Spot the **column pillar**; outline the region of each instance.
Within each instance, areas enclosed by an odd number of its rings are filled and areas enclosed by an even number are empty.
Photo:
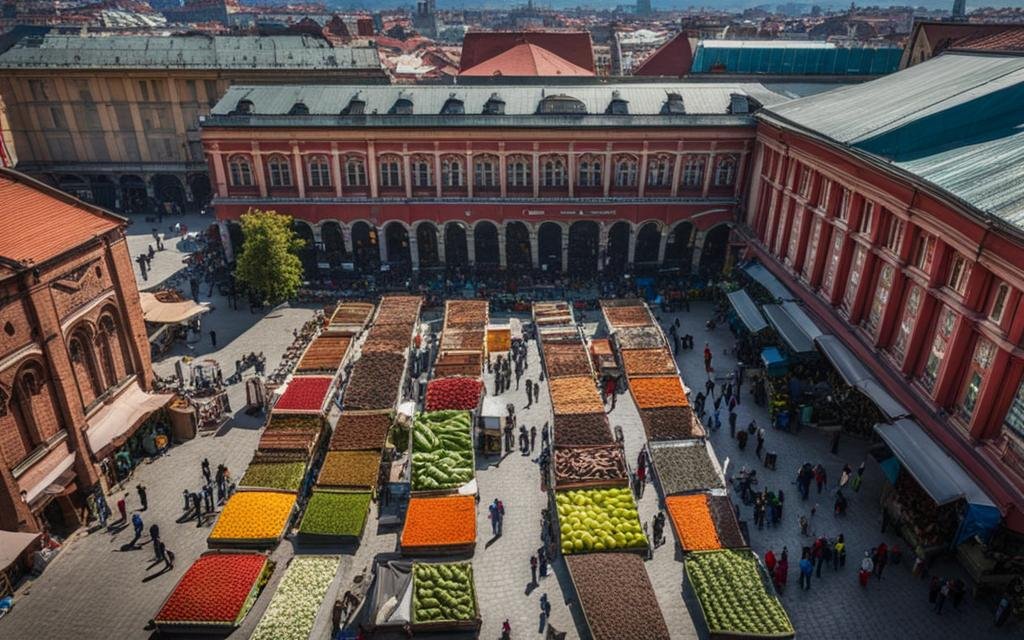
[[[411,265],[413,271],[418,271],[420,267],[420,262],[418,246],[418,239],[416,229],[414,228],[409,230],[409,245]]]
[[[604,269],[608,253],[607,253],[609,230],[609,225],[603,223],[599,223],[599,239],[597,257],[597,269],[600,273]]]
[[[602,175],[603,181],[603,196],[608,197],[610,192],[611,178],[614,171],[612,164],[611,142],[606,145],[606,150],[604,156],[604,171]]]
[[[706,233],[705,231],[699,230],[694,233],[692,257],[691,262],[691,272],[695,273],[698,271],[702,254]]]
[[[413,184],[411,166],[411,159],[408,153],[407,145],[403,145],[402,159],[403,165],[403,181],[405,189],[406,198],[411,199]]]
[[[668,226],[661,231],[658,252],[658,264],[661,265],[664,261],[667,245],[667,241],[669,233]]]
[[[643,148],[640,162],[638,180],[638,195],[641,199],[644,197],[647,178],[648,162],[648,142],[643,142]]]
[[[534,269],[539,269],[540,264],[539,257],[539,237],[537,228],[533,225],[528,225],[529,229],[529,238],[532,264]]]
[[[474,196],[474,187],[475,177],[473,151],[467,151],[465,158],[465,165],[464,180],[466,181],[466,185],[468,198],[472,199]]]
[[[210,155],[210,161],[213,166],[214,172],[214,184],[217,195],[222,198],[227,197],[227,185],[224,168],[224,156],[220,151],[218,145],[213,144]]]
[[[674,156],[671,187],[671,196],[674,198],[678,196],[679,186],[684,159],[684,155],[682,153],[682,142],[680,141],[677,145],[677,150]]]
[[[500,194],[501,198],[505,198],[507,194],[507,159],[505,151],[505,143],[501,142],[499,145],[499,176]]]
[[[438,261],[442,266],[446,265],[445,242],[445,225],[441,225],[437,231],[438,235],[437,240]]]
[[[576,155],[574,151],[574,143],[570,142],[568,154],[568,195],[570,198],[574,198],[576,174]]]
[[[631,223],[630,235],[628,244],[627,261],[627,268],[633,265],[635,258],[636,240],[637,242],[638,229],[633,228]]]
[[[707,158],[707,164],[704,178],[704,182],[702,192],[702,197],[707,199],[715,167],[716,154],[712,152]]]
[[[352,230],[350,224],[342,224],[342,235],[345,252],[354,260],[354,248],[352,238]]]
[[[343,197],[343,179],[342,175],[340,154],[336,142],[331,142],[331,154],[332,178],[334,182],[335,192],[335,196],[339,198]]]
[[[267,191],[266,178],[262,156],[260,150],[259,143],[254,141],[251,148],[253,158],[254,170],[259,193],[261,198],[266,198],[268,193]]]
[[[301,157],[297,143],[293,143],[292,148],[293,168],[295,181],[300,199],[305,199],[305,180]]]
[[[379,253],[379,257],[381,264],[388,263],[388,254],[386,236],[384,227],[380,227],[377,232],[377,240]]]
[[[375,144],[372,140],[367,143],[367,174],[369,185],[371,198],[377,199],[379,193],[378,178],[378,168],[375,148]]]
[[[539,190],[541,178],[540,171],[539,155],[536,149],[536,145],[534,145],[534,150],[532,154],[532,189],[533,197],[536,198],[539,196]]]
[[[438,143],[434,142],[433,164],[433,168],[436,196],[437,198],[441,198],[442,194],[442,175],[440,154],[438,148]]]
[[[506,247],[507,237],[506,229],[504,222],[498,228],[499,238],[498,236],[499,259],[499,265],[501,269],[505,269],[507,266],[507,245]]]
[[[466,230],[467,259],[470,266],[475,266],[475,232],[471,226],[467,225]]]
[[[563,228],[561,236],[561,271],[563,272],[567,271],[568,259],[569,237],[568,228]]]

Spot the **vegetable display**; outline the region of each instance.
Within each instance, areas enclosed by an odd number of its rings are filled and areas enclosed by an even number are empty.
[[[233,494],[226,503],[208,539],[208,544],[214,546],[235,543],[245,544],[274,543],[282,536],[292,513],[296,500],[294,492],[266,491],[240,491]]]
[[[348,487],[369,490],[376,486],[380,468],[380,461],[381,455],[378,449],[368,451],[329,451],[326,455],[317,480],[318,487]]]
[[[664,441],[679,440],[705,437],[705,432],[701,423],[696,418],[691,408],[687,407],[662,407],[650,409],[640,409],[639,413],[648,439],[652,441]]]
[[[381,449],[385,443],[392,423],[392,415],[390,411],[364,413],[349,411],[343,411],[340,415],[338,421],[332,434],[328,448],[332,451]]]
[[[549,390],[555,415],[580,414],[604,414],[604,406],[596,389],[594,381],[590,376],[574,376],[568,377],[549,379]]]
[[[678,406],[684,407],[689,405],[688,399],[683,389],[680,377],[674,376],[642,377],[634,377],[629,379],[630,390],[638,407],[642,409]]]
[[[429,548],[469,545],[476,542],[476,519],[475,498],[471,496],[444,496],[440,497],[418,498],[414,497],[409,500],[404,527],[401,536],[402,549]]]
[[[791,622],[777,597],[769,591],[756,558],[750,551],[719,550],[693,553],[687,556],[685,567],[686,574],[701,605],[709,630],[713,633],[746,634],[761,636],[792,636],[794,632]]]
[[[324,419],[319,415],[311,414],[305,415],[283,414],[271,414],[266,426],[268,430],[299,429],[318,432],[324,423]]]
[[[560,491],[556,493],[556,503],[561,533],[561,550],[565,554],[647,547],[647,539],[642,530],[635,501],[629,488],[609,488]]]
[[[614,440],[605,413],[555,415],[553,420],[554,436],[554,443],[558,446],[611,444]]]
[[[647,307],[639,304],[633,306],[605,307],[603,311],[607,321],[613,331],[619,328],[630,327],[649,326],[653,325],[653,321]]]
[[[477,605],[471,563],[438,564],[418,563],[413,564],[413,580],[412,623],[417,624],[474,620],[477,616]]]
[[[690,446],[666,443],[664,444],[654,443],[649,446],[650,454],[657,477],[665,495],[703,491],[713,488],[724,488],[724,484],[718,471],[712,462],[707,448],[701,444]]]
[[[233,627],[239,624],[255,601],[261,577],[267,568],[267,558],[264,554],[248,553],[208,553],[202,555],[192,564],[179,581],[153,620],[159,625],[210,625]]]
[[[361,537],[366,521],[371,498],[369,492],[345,492],[322,490],[314,490],[306,507],[299,529],[300,534],[318,536],[357,538]]]
[[[613,484],[625,484],[627,480],[627,473],[623,450],[619,445],[608,445],[604,446],[586,446],[566,447],[556,446],[554,452],[554,470],[556,486],[590,483]]]
[[[249,465],[239,484],[242,487],[251,487],[277,489],[288,491],[298,491],[301,486],[306,468],[306,463],[302,461],[274,463],[264,462],[254,462]]]
[[[711,515],[706,494],[693,494],[689,495],[668,496],[665,500],[666,506],[683,549],[688,551],[720,549],[722,545],[719,540],[714,522]]]
[[[412,469],[411,487],[413,491],[439,490],[456,488],[474,479],[474,463],[470,413],[465,411],[438,411],[417,414],[413,424]]]
[[[308,640],[317,615],[340,564],[340,556],[309,556],[302,555],[293,557],[266,610],[256,627],[250,640]]]
[[[335,373],[346,355],[351,341],[351,337],[338,335],[320,335],[310,344],[297,365],[296,372],[324,372]]]
[[[476,408],[479,403],[483,386],[482,382],[478,379],[466,377],[448,377],[432,379],[427,385],[425,407],[427,411],[452,410],[471,410]]]
[[[309,413],[316,413],[321,411],[327,399],[327,395],[334,381],[334,377],[326,376],[296,376],[291,379],[284,393],[273,407],[273,411],[297,411]]]
[[[405,367],[406,359],[403,353],[363,353],[354,364],[349,381],[344,393],[343,402],[345,408],[359,410],[390,409],[395,403]]]
[[[624,369],[627,375],[672,374],[676,372],[675,364],[669,350],[662,348],[657,349],[625,349],[621,351]]]
[[[659,605],[641,555],[633,553],[601,553],[567,556],[565,560],[583,612],[593,640],[669,640],[670,634]]]

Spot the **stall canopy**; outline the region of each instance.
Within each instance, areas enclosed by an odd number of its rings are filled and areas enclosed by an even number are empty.
[[[780,300],[795,300],[795,296],[772,274],[759,262],[753,262],[742,268],[755,281],[765,288],[771,295]]]
[[[939,506],[963,499],[967,502],[968,508],[955,541],[955,545],[974,535],[988,536],[1001,519],[1000,511],[957,461],[943,450],[924,430],[917,422],[909,419],[900,419],[891,424],[880,423],[875,425],[874,429],[890,448],[903,466]]]
[[[98,461],[109,454],[109,449],[121,446],[134,432],[151,413],[167,405],[175,394],[157,394],[147,392],[136,382],[129,386],[109,404],[106,405],[88,420],[86,435],[89,446]]]
[[[193,317],[210,311],[208,303],[198,304],[191,300],[170,301],[161,301],[156,294],[149,292],[140,292],[140,301],[145,321],[157,324],[175,324],[190,321]]]
[[[869,397],[882,413],[891,420],[909,415],[909,411],[887,392],[873,375],[837,337],[829,334],[824,334],[817,337],[814,341],[820,349],[841,375],[846,383],[856,388]]]
[[[411,623],[412,587],[412,562],[405,560],[393,560],[379,559],[375,568],[375,581],[369,597],[368,609],[371,627],[401,626]]]
[[[781,306],[797,326],[807,335],[810,340],[814,340],[824,334],[817,325],[796,302],[783,302]]]
[[[732,307],[746,328],[753,333],[758,333],[769,326],[753,301],[745,290],[740,290],[726,294]]]
[[[39,538],[40,534],[36,533],[0,531],[0,572],[2,572],[16,562],[21,555]]]
[[[805,333],[802,327],[798,325],[780,305],[763,305],[762,310],[770,323],[790,350],[796,354],[812,353],[816,351],[812,338]]]

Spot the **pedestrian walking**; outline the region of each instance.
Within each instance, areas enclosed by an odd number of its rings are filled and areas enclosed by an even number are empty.
[[[197,528],[202,527],[202,497],[199,492],[192,492],[192,498],[193,504],[195,511],[195,515],[197,522]]]
[[[730,409],[728,417],[730,429],[730,436],[734,438],[736,433],[736,426],[738,415],[735,411],[731,410]]]
[[[1000,600],[994,615],[994,623],[997,628],[999,628],[1003,626],[1009,618],[1011,611],[1009,596],[1004,595]]]
[[[214,504],[213,503],[213,496],[212,483],[209,482],[202,487],[203,500],[205,507],[206,512],[209,513],[213,511]]]
[[[201,463],[201,471],[207,483],[211,482],[211,475],[210,464],[207,458],[204,458]]]
[[[880,580],[888,559],[888,548],[885,542],[882,542],[876,549],[873,559],[874,567],[874,573],[876,578]]]
[[[549,425],[546,421],[542,429],[542,446],[546,448],[550,442]]]
[[[833,546],[832,555],[833,570],[836,571],[841,567],[845,567],[846,551],[846,545],[843,534],[839,534]]]
[[[531,408],[533,401],[533,384],[531,380],[527,379],[525,384],[526,388],[526,393],[528,401],[527,408]]]
[[[157,562],[163,561],[166,565],[165,544],[158,538],[153,540],[154,554],[154,561]]]
[[[540,577],[547,577],[548,573],[548,561],[546,553],[543,546],[538,549],[539,573]]]
[[[210,340],[212,348],[217,346],[217,336],[216,331],[211,329],[209,333]]]
[[[799,563],[800,573],[800,586],[802,590],[809,590],[811,586],[811,578],[813,570],[813,565],[807,551],[804,551],[801,559]]]
[[[852,470],[848,464],[844,464],[844,466],[841,472],[839,483],[839,488],[842,489],[846,488],[849,482],[850,482]]]
[[[127,522],[127,513],[126,502],[129,494],[125,493],[116,503],[120,516],[120,522]]]
[[[703,354],[706,373],[710,376],[712,369],[712,362],[713,356],[710,347],[709,343],[705,343],[705,346]]]
[[[827,481],[827,475],[823,466],[819,463],[814,468],[814,480],[817,487],[817,491],[819,495],[822,493],[823,488]]]
[[[866,468],[866,461],[860,464],[858,468],[856,473],[852,479],[852,487],[855,492],[859,492],[862,482],[863,478]]]
[[[946,600],[950,593],[951,580],[942,580],[942,585],[939,590],[934,608],[937,615],[940,615]]]
[[[149,531],[150,537],[153,542],[155,558],[157,560],[161,560],[162,556],[159,550],[160,536],[160,530],[158,524],[155,523],[150,526]]]
[[[747,429],[756,428],[756,443],[755,455],[760,460],[762,451],[763,450],[766,437],[766,433],[763,427],[757,429],[755,421],[752,420]]]
[[[873,571],[874,567],[872,559],[872,551],[865,551],[858,577],[859,583],[862,588],[867,588],[868,580]]]
[[[503,523],[505,515],[505,510],[503,502],[499,499],[497,499],[498,526],[498,530],[497,535],[502,535],[503,531]]]
[[[167,549],[165,545],[161,541],[161,546],[163,553],[166,569],[173,569],[174,565],[175,554],[171,550]]]
[[[538,560],[536,555],[531,555],[530,559],[531,579],[531,584],[534,585],[538,584],[537,576],[538,564]]]
[[[777,562],[777,560],[773,550],[772,549],[768,549],[764,557],[764,563],[769,575],[773,575]]]
[[[500,517],[498,513],[498,500],[496,499],[488,506],[489,514],[489,518],[491,521],[492,531],[492,535],[495,536],[499,535],[499,521]]]
[[[141,504],[141,510],[145,512],[148,508],[147,490],[144,484],[140,483],[136,486],[137,493]]]
[[[714,400],[714,393],[715,383],[713,379],[709,378],[705,384],[706,396],[710,397]]]
[[[530,427],[530,453],[532,454],[535,448],[536,439],[537,435],[537,430],[535,425]]]
[[[551,606],[547,593],[543,593],[540,599],[541,617],[541,625],[542,629],[545,627],[550,616]]]
[[[144,524],[142,518],[138,513],[134,513],[132,517],[132,522],[134,530],[134,537],[129,543],[129,547],[135,547],[137,542],[141,538],[144,528]]]

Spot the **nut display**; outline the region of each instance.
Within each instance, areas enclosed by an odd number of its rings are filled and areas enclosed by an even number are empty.
[[[575,586],[581,607],[594,640],[668,640],[670,635],[641,556],[634,553],[596,553],[567,556],[565,560]]]
[[[568,447],[556,446],[554,452],[555,485],[559,487],[570,485],[593,483],[607,484],[627,482],[627,472],[623,450],[619,445],[603,445],[599,446],[578,446]]]
[[[628,376],[641,375],[675,374],[676,370],[674,361],[669,351],[663,348],[656,349],[625,349],[621,351],[624,370]]]
[[[569,376],[569,377],[549,379],[549,390],[555,415],[581,414],[592,413],[604,414],[604,406],[596,389],[593,378],[589,376]]]
[[[558,446],[612,444],[613,438],[604,412],[597,414],[581,414],[555,415],[553,420],[554,436],[554,443]]]
[[[363,353],[354,365],[348,385],[344,392],[343,403],[346,408],[359,410],[382,409],[391,408],[395,403],[405,367],[405,356],[400,353]]]
[[[652,441],[664,441],[679,440],[705,437],[705,431],[690,407],[662,407],[649,409],[640,409],[639,413],[648,439]]]

